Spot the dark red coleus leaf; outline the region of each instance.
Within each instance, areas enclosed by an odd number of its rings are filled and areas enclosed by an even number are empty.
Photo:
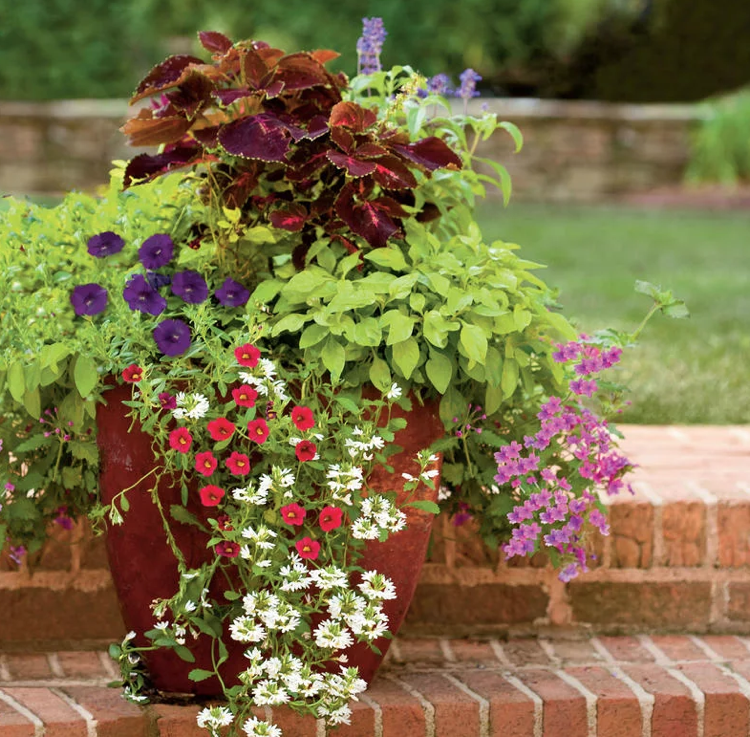
[[[257,90],[269,74],[269,67],[260,52],[253,47],[242,49],[242,66],[246,82]]]
[[[438,218],[441,214],[439,208],[433,203],[425,203],[422,209],[418,214],[417,219],[418,222],[429,222]]]
[[[450,166],[460,169],[462,165],[461,158],[441,139],[433,136],[408,144],[395,144],[391,147],[403,156],[420,166],[432,171],[438,168]]]
[[[218,136],[219,143],[227,153],[246,158],[272,162],[283,162],[289,149],[290,140],[285,124],[275,116],[268,113],[261,113],[236,120],[222,127]]]
[[[315,60],[321,64],[325,64],[328,62],[340,57],[339,53],[335,51],[327,49],[321,49],[310,52],[310,54]]]
[[[274,227],[294,232],[300,231],[303,227],[308,215],[306,208],[300,204],[296,203],[292,203],[286,206],[272,212],[269,219],[271,223]]]
[[[139,84],[131,100],[131,104],[162,90],[175,86],[181,78],[186,68],[193,64],[203,65],[203,60],[190,55],[176,55],[169,57],[164,61],[154,67]]]
[[[376,168],[372,178],[382,187],[389,190],[409,189],[417,186],[417,181],[413,174],[403,161],[395,156],[382,156],[373,162]],[[356,154],[361,153],[358,148]]]
[[[356,143],[354,134],[344,127],[334,127],[330,129],[330,137],[333,142],[346,153],[351,153],[355,147]]]
[[[142,154],[135,156],[127,165],[124,176],[124,185],[127,189],[133,181],[149,181],[164,173],[190,165],[202,158],[202,150],[196,146],[177,146],[168,151],[156,155]]]
[[[149,110],[144,109],[139,113],[138,117],[128,120],[120,130],[127,135],[129,144],[136,147],[173,143],[180,140],[192,125],[192,121],[184,117],[170,117],[151,119]]]
[[[356,148],[355,155],[361,159],[367,159],[380,157],[386,155],[389,151],[385,148],[373,143],[366,142]],[[336,129],[337,132],[343,129]]]
[[[365,200],[359,203],[354,199],[353,194],[349,187],[345,187],[337,198],[335,208],[337,214],[354,233],[362,237],[373,247],[382,247],[386,245],[389,238],[399,232],[399,227],[391,218],[378,200]],[[395,202],[392,199],[388,206]]]
[[[209,105],[214,88],[213,82],[203,75],[191,70],[187,70],[177,89],[168,93],[167,98],[172,108],[176,111],[184,113],[190,118],[194,118],[200,110]]]
[[[192,137],[196,139],[201,145],[207,148],[216,148],[218,145],[218,133],[220,129],[220,126],[212,126],[200,129],[193,129],[191,132]]]
[[[228,106],[240,99],[252,96],[255,93],[248,88],[241,88],[237,89],[228,89],[214,90],[212,96],[223,106]]]
[[[277,64],[274,80],[284,82],[286,90],[300,90],[315,86],[329,84],[329,76],[322,64],[306,52],[300,52],[283,56]]]
[[[233,45],[231,40],[222,33],[213,31],[202,31],[198,33],[198,37],[201,44],[207,51],[214,53],[226,53]]]
[[[332,108],[329,120],[329,127],[342,126],[351,130],[359,134],[375,124],[377,120],[375,113],[371,110],[363,108],[355,103],[351,102],[339,102]]]
[[[230,186],[224,190],[224,198],[227,206],[233,209],[238,209],[243,207],[251,193],[257,185],[258,181],[258,173],[255,167],[262,166],[252,163],[252,168],[235,175]]]
[[[356,178],[367,176],[376,170],[376,163],[369,161],[361,161],[344,153],[333,150],[326,151],[327,158],[335,165],[339,168],[346,170],[347,174]]]

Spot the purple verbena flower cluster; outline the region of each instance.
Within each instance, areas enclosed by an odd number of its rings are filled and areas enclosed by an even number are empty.
[[[370,74],[381,71],[380,55],[387,33],[384,27],[382,18],[375,17],[371,18],[363,18],[363,32],[357,43],[356,48],[358,56],[358,74]]]
[[[609,531],[606,518],[598,506],[597,491],[602,490],[611,496],[624,488],[623,475],[633,468],[631,462],[618,451],[606,422],[576,400],[568,405],[559,397],[553,396],[542,405],[537,415],[540,425],[536,433],[524,437],[523,444],[513,441],[494,454],[499,469],[494,479],[499,486],[509,484],[518,502],[507,518],[514,525],[511,540],[502,548],[507,557],[529,555],[545,547],[554,549],[567,562],[559,575],[561,580],[568,581],[587,569],[586,532],[593,527],[605,536]],[[621,348],[604,349],[582,342],[556,346],[554,360],[561,362],[577,361],[572,370],[579,377],[590,376],[618,363],[621,353]],[[590,395],[597,389],[596,380],[577,378],[569,382],[573,395]],[[590,382],[582,387],[581,381]]]

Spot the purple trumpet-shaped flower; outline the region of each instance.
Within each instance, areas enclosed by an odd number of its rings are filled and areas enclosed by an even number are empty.
[[[160,268],[168,264],[172,258],[174,250],[174,244],[171,238],[168,234],[156,234],[146,239],[139,249],[138,254],[140,260],[144,267],[151,270]]]
[[[123,291],[123,297],[128,304],[131,310],[144,312],[155,316],[161,314],[166,308],[167,304],[166,299],[157,292],[148,282],[144,276],[140,274],[136,274],[129,279]]]
[[[90,316],[98,314],[106,309],[108,299],[107,290],[97,283],[89,283],[82,285],[76,286],[70,296],[70,300],[76,316]]]
[[[198,304],[204,301],[208,296],[208,288],[206,282],[198,272],[190,270],[175,273],[172,279],[171,289],[174,294],[180,297],[187,303],[194,304]]]
[[[230,278],[226,278],[223,284],[215,293],[217,300],[223,305],[229,307],[239,307],[243,305],[248,301],[250,294],[248,290],[241,284]]]
[[[153,337],[160,351],[167,356],[177,356],[182,354],[187,351],[191,344],[191,335],[189,326],[183,321],[175,319],[167,319],[158,324],[153,331]]]
[[[356,48],[358,56],[358,73],[365,74],[371,74],[381,70],[380,54],[387,34],[381,17],[363,18],[363,35],[358,39]]]
[[[87,243],[87,250],[89,254],[97,258],[101,258],[118,253],[124,248],[124,239],[112,231],[106,231],[91,237]]]

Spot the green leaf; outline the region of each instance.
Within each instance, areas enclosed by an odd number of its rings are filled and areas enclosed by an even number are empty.
[[[652,297],[654,300],[658,300],[660,291],[660,287],[646,281],[636,280],[634,288],[636,292]]]
[[[191,681],[198,682],[202,681],[214,676],[216,674],[211,671],[196,668],[191,670],[188,675],[188,677]]]
[[[250,298],[250,302],[259,302],[265,304],[271,301],[281,290],[283,286],[283,282],[273,279],[269,279],[260,282],[260,283],[253,292]]]
[[[178,644],[173,648],[175,652],[182,660],[190,663],[195,662],[195,657],[190,650],[186,647]]]
[[[448,320],[435,310],[431,310],[424,314],[423,327],[424,338],[438,348],[443,348],[447,345],[448,339],[448,333],[453,330],[458,329],[460,323]]]
[[[370,380],[375,387],[382,392],[386,392],[391,388],[392,382],[392,376],[387,362],[376,356],[374,356],[369,371],[369,376]]]
[[[444,394],[451,380],[453,373],[453,365],[449,358],[444,354],[438,351],[431,351],[429,359],[426,364],[425,369],[428,378],[435,388],[440,394]]]
[[[485,332],[481,327],[470,324],[464,324],[461,330],[460,337],[460,341],[465,350],[467,355],[470,360],[483,365],[486,358],[488,346]]]
[[[91,392],[98,382],[99,377],[96,365],[90,357],[83,355],[78,355],[75,362],[74,373],[74,380],[76,388],[82,398],[87,397]]]
[[[192,525],[203,528],[202,524],[195,515],[190,512],[183,506],[174,504],[170,506],[170,516],[175,520],[184,524]]]
[[[521,131],[515,124],[505,121],[498,122],[498,127],[504,130],[510,134],[515,144],[515,149],[514,153],[518,153],[521,149],[523,145],[523,136]]]
[[[419,361],[420,355],[420,350],[419,345],[415,338],[409,336],[409,338],[393,345],[393,361],[406,379],[410,378]]]
[[[23,403],[28,413],[35,418],[39,417],[41,413],[41,402],[38,388],[36,388],[32,391],[29,391],[24,394]]]
[[[485,394],[484,409],[486,413],[491,415],[499,409],[502,403],[503,395],[503,389],[499,386],[494,386],[488,383],[486,386]],[[486,433],[482,433],[482,438],[483,442]]]
[[[432,501],[428,500],[416,500],[418,501],[409,502],[403,505],[405,507],[411,507],[419,509],[425,511],[429,512],[435,515],[439,514],[441,510],[438,504]]]
[[[389,332],[386,340],[386,345],[393,345],[404,341],[412,335],[415,318],[406,315],[398,310],[389,310],[380,317],[380,325],[388,328]]]
[[[688,308],[683,301],[679,300],[669,305],[665,305],[662,309],[662,312],[669,317],[677,319],[688,318],[690,315]]]
[[[345,366],[345,349],[337,340],[334,336],[329,336],[322,350],[321,357],[324,365],[331,374],[334,380],[338,380]]]
[[[439,410],[440,417],[445,425],[452,425],[452,417],[463,417],[466,411],[468,402],[458,389],[454,385],[450,385],[441,400]]]
[[[317,344],[327,336],[330,332],[328,327],[314,323],[305,328],[300,337],[299,346],[301,350]]]
[[[13,449],[13,453],[22,453],[37,449],[45,445],[49,445],[53,442],[53,437],[44,437],[44,435],[40,433],[32,436]]]
[[[298,332],[310,318],[310,316],[305,314],[298,314],[295,313],[286,315],[275,324],[272,331],[272,338],[277,336],[285,331],[293,332]]]
[[[519,368],[517,362],[513,359],[506,359],[503,365],[503,369],[501,381],[501,387],[504,398],[510,397],[514,392],[517,386],[519,373]]]
[[[14,362],[10,367],[7,377],[8,388],[14,400],[18,402],[22,402],[25,391],[25,381],[23,367],[20,362]]]
[[[373,317],[367,317],[354,325],[350,332],[351,336],[351,340],[359,345],[373,347],[379,345],[382,339],[382,330],[378,320]]]
[[[387,246],[389,247],[376,248],[366,253],[363,258],[371,261],[377,265],[392,269],[395,271],[402,271],[407,268],[407,264],[400,249],[394,246]]]

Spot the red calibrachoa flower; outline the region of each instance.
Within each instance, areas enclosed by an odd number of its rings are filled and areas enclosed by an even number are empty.
[[[317,559],[320,550],[321,544],[309,537],[305,537],[296,542],[295,546],[300,557],[304,559]]]
[[[323,531],[328,532],[341,526],[342,524],[343,510],[334,506],[325,506],[320,514],[319,525]]]
[[[246,367],[253,368],[256,366],[260,357],[260,350],[251,344],[245,344],[236,348],[235,349],[234,354],[239,364]]]
[[[231,517],[225,514],[219,516],[216,520],[218,529],[225,531],[231,531],[235,529],[231,523]]]
[[[193,439],[191,434],[187,428],[181,427],[171,431],[169,438],[169,444],[172,449],[182,453],[188,453],[191,447]]]
[[[317,448],[315,444],[308,440],[302,440],[295,446],[295,453],[298,460],[302,462],[313,460],[315,457],[317,452]]]
[[[195,467],[197,472],[204,476],[210,476],[215,470],[218,464],[217,460],[211,451],[206,451],[195,454]]]
[[[232,395],[237,406],[244,407],[254,407],[259,393],[252,387],[248,385],[243,385],[232,390]]]
[[[139,383],[143,378],[144,374],[144,370],[136,364],[132,364],[123,370],[122,375],[123,380],[128,383]]]
[[[297,429],[303,431],[313,428],[315,424],[313,413],[310,408],[303,406],[296,406],[292,409],[291,416],[292,420]]]
[[[297,526],[302,526],[304,518],[306,514],[306,510],[297,503],[291,503],[279,509],[283,519],[286,524]]]
[[[234,451],[226,461],[226,465],[231,474],[241,476],[247,475],[251,471],[250,461],[247,455]]]
[[[248,430],[251,441],[252,440],[259,444],[263,444],[267,439],[270,433],[268,426],[265,420],[261,418],[248,422]]]
[[[203,487],[199,490],[199,494],[202,504],[207,507],[218,506],[225,494],[225,491],[221,488],[215,485],[208,485]]]
[[[229,439],[234,432],[235,428],[234,424],[225,418],[218,418],[211,421],[207,424],[207,430],[212,439],[216,441],[221,441]]]
[[[231,558],[235,558],[239,555],[240,547],[238,543],[230,541],[222,541],[215,546],[215,548],[217,555]]]

